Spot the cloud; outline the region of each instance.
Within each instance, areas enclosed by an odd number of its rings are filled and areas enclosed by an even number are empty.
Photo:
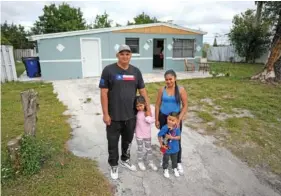
[[[95,18],[97,14],[103,14],[105,10],[108,13],[111,20],[122,25],[126,25],[128,20],[132,21],[135,16],[144,12],[149,15],[157,18],[162,21],[173,20],[176,24],[191,28],[200,29],[209,33],[203,39],[212,43],[214,38],[215,33],[224,34],[228,33],[230,29],[233,16],[242,12],[249,8],[251,9],[255,9],[255,5],[253,1],[227,1],[213,2],[205,1],[207,2],[195,1],[191,2],[169,1],[160,2],[151,0],[145,0],[143,1],[78,1],[68,2],[71,6],[80,7],[85,19],[89,23],[94,22]],[[5,20],[9,23],[21,24],[29,29],[43,12],[42,10],[45,5],[50,5],[50,1],[25,2],[21,1],[17,2],[8,2],[1,2],[2,6],[1,11],[1,20],[2,24]]]
[[[42,9],[47,2],[19,2],[12,1],[8,2],[1,2],[1,22],[5,21],[5,20],[14,22],[18,24],[23,20],[24,21],[29,21],[34,22],[41,13],[42,15]]]

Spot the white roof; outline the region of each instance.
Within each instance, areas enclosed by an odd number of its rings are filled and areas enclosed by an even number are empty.
[[[42,39],[47,39],[54,38],[71,36],[82,35],[91,34],[108,32],[122,30],[138,28],[150,27],[157,26],[165,26],[178,29],[192,32],[204,35],[208,33],[198,30],[191,29],[173,24],[165,23],[152,23],[150,24],[133,25],[118,27],[103,28],[95,29],[84,30],[72,31],[56,33],[44,34],[39,35],[35,35],[27,37],[29,41],[34,41]]]

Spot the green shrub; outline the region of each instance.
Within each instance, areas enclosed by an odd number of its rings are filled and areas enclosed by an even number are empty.
[[[7,158],[6,157],[4,162],[3,160],[3,163],[1,165],[1,183],[6,182],[4,181],[12,178],[14,178],[15,174],[15,172],[9,159]],[[2,159],[4,158],[3,156]]]
[[[21,139],[20,156],[20,161],[21,173],[24,175],[31,175],[36,173],[39,172],[40,169],[43,163],[44,157],[44,151],[42,146],[42,142],[38,141],[35,137],[31,136],[23,136],[22,141]]]

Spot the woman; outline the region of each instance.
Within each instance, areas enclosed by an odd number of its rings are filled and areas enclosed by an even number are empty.
[[[187,111],[187,94],[186,90],[182,87],[178,87],[176,80],[176,74],[173,70],[169,70],[165,72],[164,76],[165,78],[166,86],[160,89],[159,88],[157,100],[155,106],[155,124],[158,129],[160,129],[165,125],[167,124],[167,116],[172,112],[179,112],[179,122],[178,126],[180,126],[180,131],[182,131],[182,120]],[[183,168],[181,162],[181,156],[182,152],[181,147],[181,141],[179,142],[180,146],[180,150],[178,154],[178,161],[177,159],[178,167],[178,171],[183,174]]]

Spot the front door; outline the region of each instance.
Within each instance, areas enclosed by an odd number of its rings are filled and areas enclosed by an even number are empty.
[[[81,51],[82,69],[83,77],[89,77],[100,76],[101,70],[101,55],[99,39],[89,38],[81,38]]]
[[[164,64],[165,60],[164,59],[166,58],[164,54],[165,54],[164,39],[153,39],[153,69],[164,69]]]

